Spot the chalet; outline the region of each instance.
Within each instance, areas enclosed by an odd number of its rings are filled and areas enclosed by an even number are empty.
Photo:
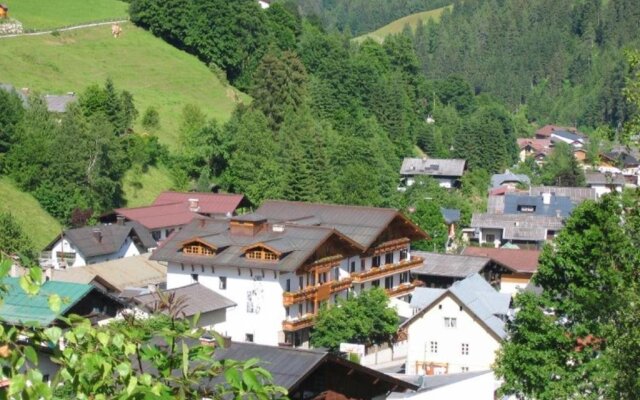
[[[618,192],[622,192],[626,183],[625,177],[621,174],[617,174],[593,172],[590,172],[585,174],[587,186],[594,189],[598,197],[613,191]]]
[[[542,163],[546,157],[552,150],[553,144],[549,138],[541,139],[533,138],[535,139],[527,138],[518,138],[517,141],[519,149],[519,158],[522,163],[529,157],[534,157],[538,163]]]
[[[552,135],[556,132],[567,132],[580,135],[582,136],[575,127],[564,127],[553,125],[546,125],[541,128],[537,130],[535,135],[536,139],[550,139]]]
[[[429,159],[425,157],[423,158],[404,158],[400,172],[403,183],[406,187],[412,186],[415,182],[417,176],[429,176],[438,181],[441,187],[450,188],[457,187],[462,176],[466,168],[466,161],[461,159]]]
[[[491,278],[489,269],[491,262],[490,258],[482,256],[459,255],[447,254],[433,253],[414,250],[411,254],[420,257],[424,260],[422,266],[413,270],[412,275],[424,283],[424,287],[437,288],[449,288],[454,282],[465,279],[468,275],[479,274],[488,280]]]
[[[140,225],[134,222],[123,223],[121,220],[119,224],[91,226],[66,230],[55,238],[50,244],[46,246],[40,260],[41,266],[54,268],[79,267],[106,261],[139,255],[148,251],[156,246],[155,242],[148,231]]]
[[[383,287],[391,297],[407,297],[416,286],[410,281],[410,271],[421,265],[423,260],[410,254],[410,245],[412,241],[425,239],[428,235],[397,210],[389,209],[278,201],[266,201],[256,212],[223,220],[203,217],[190,223],[164,243],[155,251],[151,258],[168,263],[167,287],[172,289],[198,282],[235,302],[238,306],[227,311],[227,322],[220,327],[220,331],[234,340],[276,345],[281,343],[294,346],[306,345],[315,315],[323,303],[333,304],[340,298],[346,298],[351,291],[358,292],[374,287]]]
[[[556,130],[551,133],[550,139],[552,143],[564,142],[564,143],[568,144],[574,148],[582,148],[586,142],[585,138],[577,133],[564,130]]]
[[[501,174],[495,174],[491,176],[491,188],[506,187],[512,189],[516,189],[517,186],[520,185],[530,186],[530,179],[527,175],[523,174],[514,174],[508,170]]]
[[[488,244],[498,247],[507,243],[515,244],[522,248],[540,249],[546,242],[555,238],[556,233],[562,229],[564,218],[556,216],[548,216],[523,213],[517,214],[483,214],[477,213],[472,215],[471,226],[474,230],[474,235],[473,239],[480,245]]]
[[[9,9],[7,5],[5,4],[0,4],[0,19],[4,19],[8,18],[9,13]]]
[[[106,215],[102,218],[103,222],[112,222],[119,217],[129,221],[134,221],[140,224],[150,231],[153,237],[157,241],[165,240],[172,232],[203,216],[230,216],[235,214],[237,208],[246,203],[243,195],[229,194],[162,192],[150,206],[131,208],[121,208],[114,210],[114,213]]]
[[[417,288],[410,303],[417,313],[400,325],[400,330],[408,339],[407,359],[404,370],[407,375],[432,375],[490,370],[495,359],[495,353],[499,349],[501,341],[506,337],[505,322],[510,312],[511,296],[498,292],[478,274],[474,274],[461,281],[455,282],[449,289]]]

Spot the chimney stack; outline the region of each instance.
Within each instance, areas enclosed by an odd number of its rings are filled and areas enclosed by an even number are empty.
[[[121,215],[117,215],[116,220],[116,224],[122,226],[124,226],[125,221],[125,217]]]
[[[548,205],[551,203],[551,198],[552,194],[549,192],[543,192],[542,195],[543,200],[543,204]]]
[[[189,210],[192,212],[197,212],[200,210],[199,203],[199,199],[195,198],[190,198],[189,200],[188,198],[189,206]]]
[[[102,233],[100,229],[98,228],[94,228],[92,232],[93,234],[94,239],[99,243],[101,243],[102,239]]]

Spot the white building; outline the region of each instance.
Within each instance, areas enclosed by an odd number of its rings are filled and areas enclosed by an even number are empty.
[[[410,256],[410,241],[424,239],[427,235],[397,210],[278,201],[267,201],[255,213],[224,220],[204,219],[192,222],[171,238],[152,255],[152,259],[168,262],[167,287],[171,289],[191,284],[196,281],[232,300],[237,306],[227,311],[227,322],[219,327],[219,332],[229,336],[235,341],[246,341],[269,345],[286,344],[297,346],[306,346],[315,315],[323,303],[333,304],[339,298],[377,286],[385,288],[391,297],[407,297],[416,286],[409,281],[409,271],[421,265],[422,259]]]
[[[446,188],[450,188],[457,187],[466,167],[466,161],[461,159],[430,159],[425,157],[423,158],[404,158],[400,172],[403,184],[407,187],[414,185],[418,176],[429,176],[438,181],[440,186]]]
[[[460,372],[485,371],[491,369],[496,353],[505,334],[504,323],[509,312],[511,296],[507,294],[500,294],[478,274],[473,274],[462,281],[456,282],[447,290],[442,289],[420,288],[416,290],[412,299],[412,305],[417,311],[415,315],[401,325],[401,329],[408,337],[408,353],[405,369],[407,375],[435,375]]]
[[[390,394],[386,399],[437,400],[470,399],[477,400],[496,400],[496,389],[500,386],[491,370],[473,372],[455,373],[444,375],[417,376],[407,380],[420,386],[417,390],[400,393],[396,392]]]
[[[585,173],[587,186],[594,189],[598,197],[609,193],[613,190],[617,192],[622,192],[626,182],[624,176],[621,174],[601,173],[597,172]]]

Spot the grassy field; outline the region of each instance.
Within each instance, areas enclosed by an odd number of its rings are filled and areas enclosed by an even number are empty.
[[[402,32],[402,31],[407,24],[413,29],[415,29],[419,21],[427,22],[430,19],[439,20],[441,15],[445,9],[451,8],[453,6],[448,6],[432,10],[413,14],[412,14],[394,21],[370,33],[354,38],[355,41],[359,42],[363,41],[367,38],[370,38],[378,42],[382,42],[387,35],[398,33]]]
[[[0,178],[0,212],[10,212],[15,218],[32,241],[38,250],[43,248],[59,233],[61,228],[59,223],[45,211],[41,207],[35,198],[30,195],[20,191],[11,181],[6,178]]]
[[[128,4],[120,1],[112,0],[4,0],[9,8],[10,17],[19,20],[23,25],[25,29],[52,29],[72,25],[113,18],[126,19],[128,15]]]
[[[172,183],[169,171],[164,167],[156,168],[151,166],[147,172],[139,177],[135,183],[134,178],[134,173],[132,169],[126,174],[123,182],[125,197],[127,201],[127,207],[134,207],[150,205],[161,192],[171,189]]]

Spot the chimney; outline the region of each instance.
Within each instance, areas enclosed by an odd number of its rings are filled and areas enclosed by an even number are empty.
[[[125,221],[125,217],[121,215],[117,215],[116,220],[116,224],[122,226],[124,226]]]
[[[556,210],[556,216],[557,218],[561,218],[561,210],[557,209]]]
[[[98,228],[94,228],[92,232],[94,239],[99,243],[101,243],[102,239],[102,233],[100,229]]]
[[[551,199],[552,195],[550,192],[543,192],[542,195],[543,200],[543,204],[548,205],[551,203]]]
[[[190,198],[189,200],[188,198],[189,206],[189,210],[192,212],[197,212],[200,210],[199,203],[199,199],[195,198]]]

